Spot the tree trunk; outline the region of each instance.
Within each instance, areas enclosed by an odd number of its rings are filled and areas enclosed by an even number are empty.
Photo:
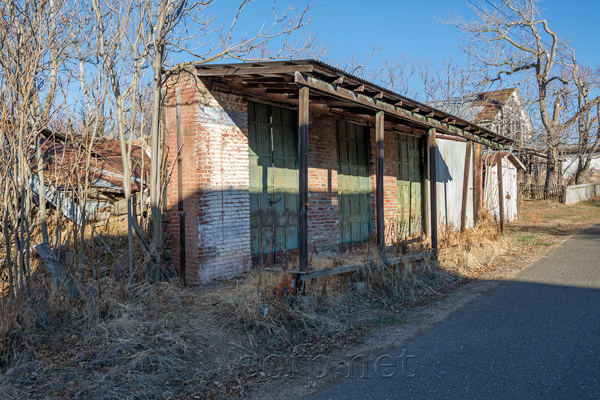
[[[547,167],[545,185],[546,192],[551,186],[555,186],[556,184],[559,171],[557,170],[558,164],[558,152],[557,148],[553,147],[549,147],[547,154],[548,159],[547,160]]]

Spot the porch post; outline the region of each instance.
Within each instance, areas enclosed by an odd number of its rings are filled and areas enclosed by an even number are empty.
[[[381,255],[384,255],[385,245],[385,229],[384,206],[384,112],[380,111],[376,113],[376,208],[377,230],[377,239],[378,249]]]
[[[431,236],[431,245],[435,256],[438,252],[438,233],[437,210],[437,173],[436,168],[437,155],[436,132],[436,128],[429,129],[429,153],[430,181],[430,206]]]
[[[431,214],[430,199],[430,192],[431,170],[430,162],[429,141],[429,135],[425,134],[425,140],[422,141],[422,153],[424,157],[424,161],[423,164],[425,173],[424,175],[422,195],[423,196],[425,208],[424,213],[424,218],[423,233],[426,235],[430,235],[431,231],[431,222],[430,218]]]
[[[473,141],[468,141],[466,148],[465,161],[463,181],[462,201],[461,208],[461,232],[465,232],[467,221],[466,217],[468,194],[469,184],[469,180],[471,165],[471,154],[473,146]]]
[[[498,176],[499,206],[499,217],[501,233],[504,233],[504,201],[503,178],[502,155],[500,150],[498,150],[497,155],[497,163],[496,161],[497,167]]]
[[[473,147],[474,154],[473,173],[473,209],[474,225],[478,221],[481,208],[481,203],[482,195],[481,197],[482,181],[482,145],[476,142]]]
[[[299,236],[298,240],[299,258],[299,270],[303,272],[307,271],[308,265],[308,241],[307,237],[308,229],[308,145],[309,123],[309,87],[301,87],[299,91],[299,107],[298,130],[298,150],[299,172],[299,198],[298,221],[298,232]],[[297,279],[298,285],[301,279]]]

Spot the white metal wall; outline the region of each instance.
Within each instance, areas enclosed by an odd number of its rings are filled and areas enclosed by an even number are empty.
[[[505,219],[507,223],[518,219],[518,188],[517,169],[507,157],[502,160],[503,172],[503,180]],[[497,165],[488,166],[485,175],[485,181],[483,195],[483,208],[489,212],[494,218],[498,219],[499,212],[498,193],[498,170]]]
[[[462,197],[467,143],[452,140],[438,139],[437,144],[438,148],[437,169],[437,201],[438,223],[440,227],[444,226],[452,226],[460,230],[460,222],[462,203]],[[469,172],[467,206],[467,228],[473,227],[473,160],[474,158],[472,150]]]

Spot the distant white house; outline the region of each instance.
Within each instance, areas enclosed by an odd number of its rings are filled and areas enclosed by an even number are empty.
[[[428,104],[441,110],[470,121],[515,141],[515,147],[520,148],[531,147],[534,137],[534,127],[517,88],[509,88],[495,91],[485,92],[464,96],[454,97],[450,99],[434,101]]]
[[[574,149],[573,151],[565,151],[562,155],[562,177],[564,181],[568,183],[575,175],[578,169],[578,162],[579,162],[577,153]],[[593,155],[590,164],[589,172],[587,174],[587,180],[593,181],[597,181],[600,174],[600,150]]]
[[[504,211],[504,221],[510,222],[518,219],[518,196],[519,192],[518,179],[518,171],[525,171],[525,167],[518,158],[512,152],[506,151],[502,151],[502,171]],[[489,153],[483,156],[484,167],[483,208],[497,219],[499,214],[499,203],[498,198],[499,194],[498,185],[498,180],[497,153]]]

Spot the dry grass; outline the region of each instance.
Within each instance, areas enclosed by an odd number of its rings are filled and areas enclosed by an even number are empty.
[[[496,256],[507,250],[508,244],[501,236],[495,222],[485,213],[475,228],[464,233],[451,229],[444,230],[440,237],[441,250],[439,261],[426,260],[405,265],[389,265],[380,259],[373,243],[360,246],[349,252],[312,258],[311,269],[323,269],[340,265],[363,264],[362,268],[355,272],[319,278],[308,281],[305,288],[306,297],[295,298],[290,285],[292,276],[287,272],[254,271],[233,290],[214,294],[219,311],[224,315],[231,326],[241,326],[248,331],[257,333],[271,346],[290,345],[319,336],[333,334],[378,318],[377,307],[400,303],[407,304],[417,301],[425,296],[437,293],[444,288],[457,282],[490,265]],[[398,241],[388,254],[389,260],[402,254],[430,253],[429,243],[414,241]],[[366,290],[359,292],[354,289],[353,282],[364,282]]]
[[[274,273],[266,271],[254,271],[232,290],[214,293],[214,297],[217,304],[218,311],[224,315],[230,325],[242,328],[258,334],[269,348],[290,345],[322,335],[328,335],[345,330],[364,321],[369,317],[356,292],[348,290],[348,276],[341,275],[329,277],[307,284],[306,289],[306,297],[296,297],[290,287],[291,281],[290,273]]]
[[[52,322],[49,326],[39,326],[27,342],[28,350],[23,349],[0,377],[0,392],[16,398],[31,397],[90,398],[193,398],[202,394],[206,388],[219,377],[234,375],[235,363],[245,352],[242,347],[231,346],[228,342],[241,342],[237,336],[219,330],[222,322],[211,320],[210,305],[201,291],[184,288],[177,283],[137,284],[124,297],[118,281],[106,282],[105,293],[96,308],[89,305],[93,302],[73,304],[66,310],[63,301],[57,298],[58,304],[50,303]]]
[[[488,213],[482,213],[475,227],[464,232],[451,228],[446,229],[441,232],[439,240],[440,244],[439,262],[443,269],[449,274],[467,278],[477,276],[478,272],[487,268],[492,264],[495,258],[507,251],[509,247],[509,243],[501,234],[499,230],[498,225]]]

